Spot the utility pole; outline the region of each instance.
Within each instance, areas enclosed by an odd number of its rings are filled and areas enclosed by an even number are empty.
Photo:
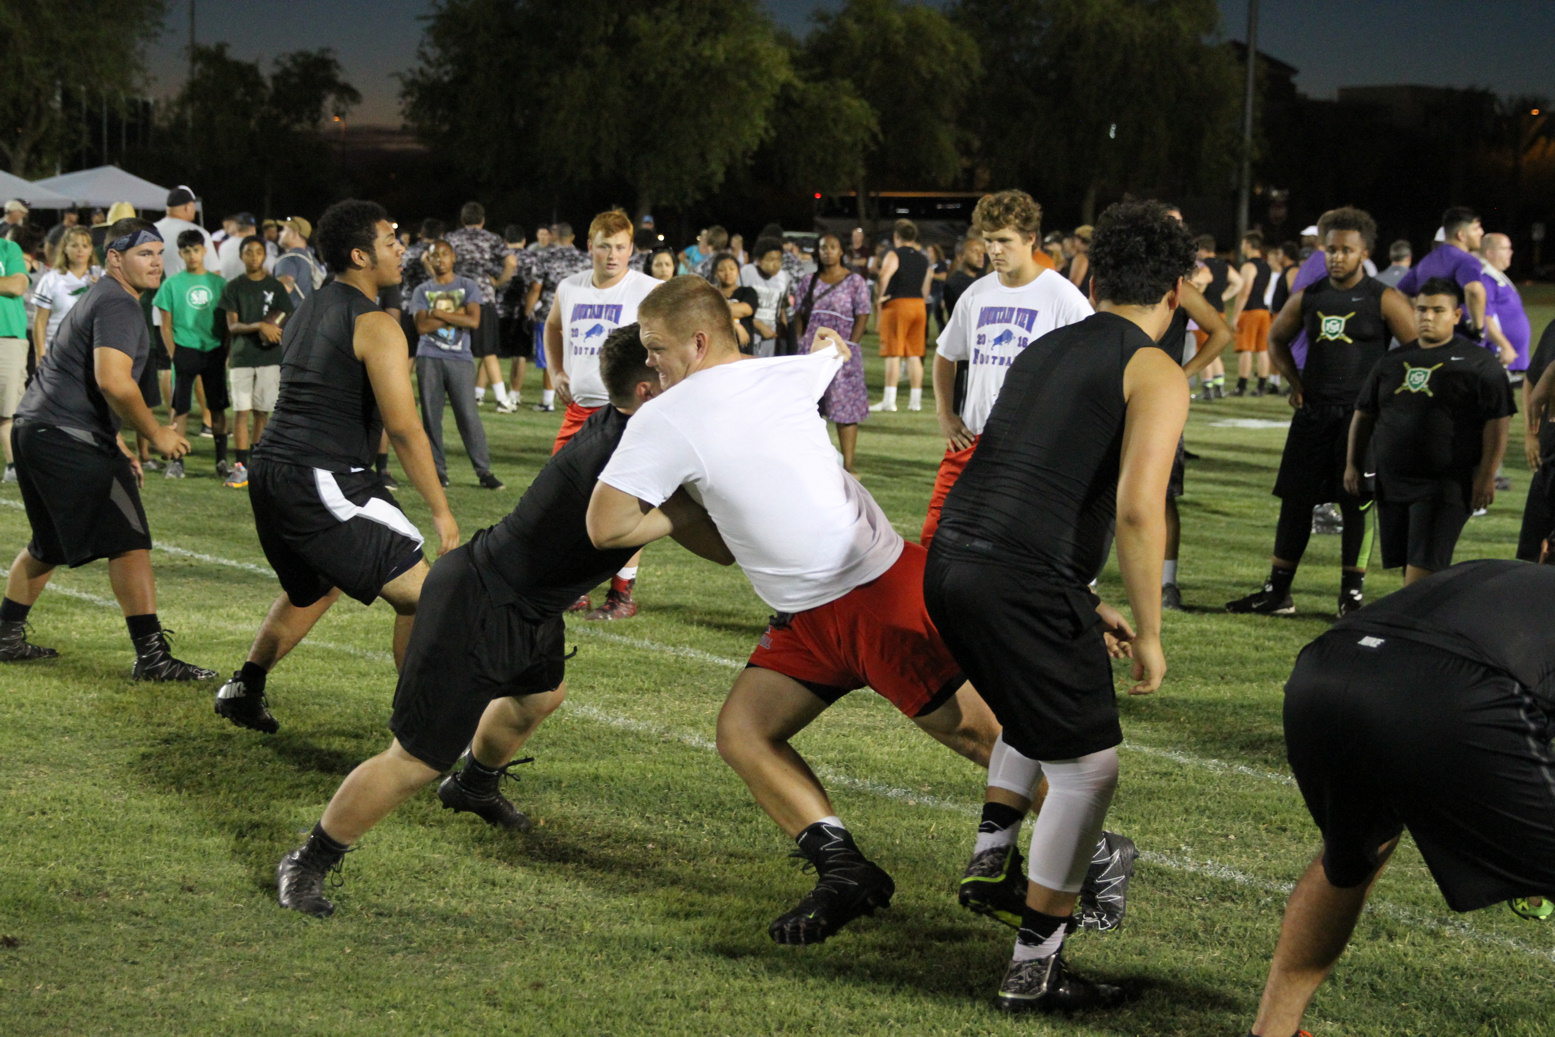
[[[189,146],[192,152],[194,141],[194,124],[192,83],[194,78],[195,65],[196,27],[196,0],[189,0],[188,11],[189,18],[188,47],[188,82],[186,111],[188,126],[188,140]]]
[[[1242,156],[1237,221],[1237,243],[1250,228],[1251,189],[1256,67],[1257,63],[1257,30],[1258,0],[1248,0],[1247,59],[1244,99]]]

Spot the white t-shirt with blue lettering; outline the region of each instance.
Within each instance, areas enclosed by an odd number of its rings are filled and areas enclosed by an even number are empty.
[[[637,322],[639,303],[662,282],[630,268],[615,285],[603,290],[594,286],[592,268],[562,279],[557,285],[555,301],[561,319],[563,342],[563,363],[574,401],[581,407],[598,408],[610,402],[599,369],[599,352],[609,334],[617,328]]]
[[[1068,279],[1046,268],[1029,284],[1013,288],[1004,286],[994,272],[977,279],[959,298],[949,322],[937,340],[938,355],[949,361],[968,363],[965,396],[959,415],[970,432],[979,436],[1002,388],[1009,365],[1032,342],[1055,329],[1083,320],[1094,312],[1088,301]]]

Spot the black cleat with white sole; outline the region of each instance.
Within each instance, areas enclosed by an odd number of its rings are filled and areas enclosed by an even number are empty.
[[[994,1002],[994,1007],[1000,1011],[1013,1014],[1033,1012],[1072,1011],[1112,1007],[1123,1002],[1123,991],[1119,987],[1089,980],[1070,971],[1060,953],[1048,957],[1011,962]]]
[[[1028,882],[1023,859],[1018,848],[1012,844],[1004,847],[993,847],[973,855],[961,879],[957,898],[962,907],[1018,930],[1021,925],[1026,899]]]
[[[263,692],[249,689],[242,678],[242,672],[238,671],[220,687],[216,695],[214,705],[215,712],[237,726],[270,734],[277,733],[280,724],[269,711],[267,699]]]

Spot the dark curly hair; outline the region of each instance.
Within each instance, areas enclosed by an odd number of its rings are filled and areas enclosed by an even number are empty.
[[[1155,305],[1182,278],[1193,271],[1197,257],[1197,243],[1181,221],[1170,215],[1170,211],[1162,202],[1119,202],[1109,207],[1097,222],[1089,252],[1096,299],[1120,305]]]
[[[388,212],[376,202],[348,198],[331,206],[320,216],[314,235],[314,245],[326,266],[337,275],[353,268],[351,257],[353,250],[362,250],[370,256],[375,255],[376,223],[389,220]]]
[[[635,406],[635,387],[640,381],[658,381],[657,373],[647,366],[647,352],[640,340],[640,325],[635,322],[616,329],[607,337],[600,351],[600,373],[612,403],[621,406]]]
[[[1324,214],[1324,223],[1322,228],[1323,240],[1321,244],[1326,245],[1327,235],[1333,231],[1354,231],[1360,234],[1368,251],[1374,248],[1377,229],[1376,223],[1369,213],[1355,207],[1341,207]]]

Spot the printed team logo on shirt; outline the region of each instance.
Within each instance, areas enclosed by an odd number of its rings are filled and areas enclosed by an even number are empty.
[[[1009,366],[1017,354],[1029,345],[1039,311],[1031,308],[1004,306],[982,306],[976,324],[977,329],[971,361],[975,365]],[[995,335],[991,329],[1001,325],[1005,327]],[[998,350],[1003,352],[996,353],[985,350]]]
[[[435,313],[439,312],[452,313],[461,311],[465,304],[465,291],[463,287],[445,290],[429,290],[425,294],[429,310]],[[439,348],[446,350],[459,350],[462,330],[449,325],[444,325],[436,330],[432,336]],[[268,310],[270,304],[267,297],[266,306]]]
[[[572,308],[568,319],[572,353],[576,356],[597,355],[609,333],[619,326],[623,308],[621,304],[575,303]]]
[[[1355,316],[1355,312],[1340,316],[1326,315],[1319,310],[1317,314],[1320,322],[1320,333],[1318,337],[1318,341],[1341,341],[1353,344],[1353,340],[1345,333],[1348,320]]]
[[[207,308],[214,300],[213,292],[209,286],[203,284],[199,284],[190,287],[186,295],[186,300],[190,306],[199,309]]]
[[[1434,396],[1429,384],[1432,373],[1443,365],[1439,363],[1430,367],[1415,367],[1405,363],[1405,378],[1403,383],[1396,389],[1394,395],[1407,391],[1413,393],[1423,392],[1430,396]]]

